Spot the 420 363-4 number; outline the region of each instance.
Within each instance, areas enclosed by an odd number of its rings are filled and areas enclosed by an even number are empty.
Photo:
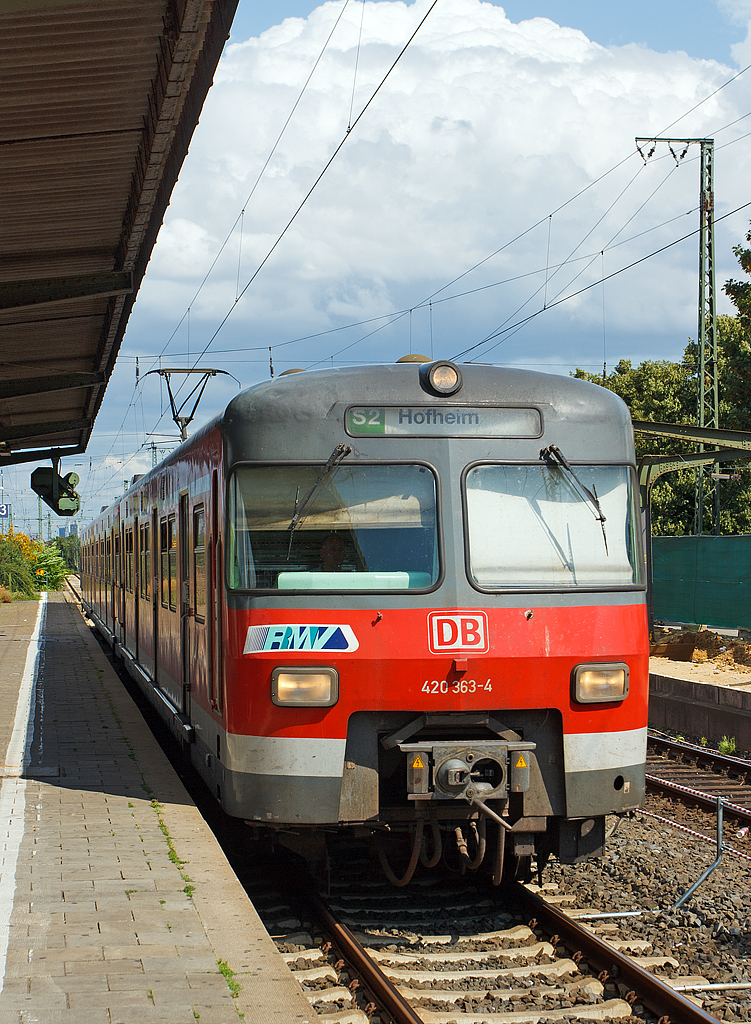
[[[473,679],[463,679],[452,682],[433,680],[426,680],[420,691],[431,694],[469,694],[482,691],[485,692],[492,692],[492,686],[490,678],[485,683],[478,682]]]

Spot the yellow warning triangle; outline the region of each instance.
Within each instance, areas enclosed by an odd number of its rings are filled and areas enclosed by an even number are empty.
[[[516,768],[524,768],[528,766],[524,758],[523,754],[520,754],[518,759],[515,765]]]
[[[412,765],[412,769],[424,769],[425,766],[419,754],[417,754],[414,759]]]

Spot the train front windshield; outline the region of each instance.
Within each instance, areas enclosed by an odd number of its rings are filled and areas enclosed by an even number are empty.
[[[230,479],[228,569],[230,587],[241,590],[409,590],[429,588],[437,581],[439,573],[436,510],[436,483],[431,470],[419,465],[338,465],[322,476],[322,466],[245,466],[236,468]]]
[[[641,570],[638,556],[637,519],[631,470],[623,466],[574,466],[574,474],[558,465],[482,465],[472,468],[465,478],[469,544],[469,568],[473,582],[484,590],[523,589],[593,588],[632,586],[641,584]]]

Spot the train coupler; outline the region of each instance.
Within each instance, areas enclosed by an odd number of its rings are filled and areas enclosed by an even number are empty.
[[[398,744],[400,750],[407,755],[407,792],[409,801],[451,800],[464,799],[471,803],[481,803],[488,799],[505,799],[511,793],[527,793],[530,783],[530,763],[536,743],[521,741],[474,740],[467,742],[422,742]]]

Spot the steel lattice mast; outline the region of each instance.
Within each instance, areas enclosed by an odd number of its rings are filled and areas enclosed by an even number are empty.
[[[698,419],[700,427],[719,429],[718,365],[715,302],[714,223],[714,196],[713,181],[714,159],[714,140],[706,139],[700,141],[701,153],[699,285],[698,348]],[[697,490],[695,506],[695,534],[703,533],[703,509],[705,498],[703,480],[704,470],[700,467],[697,471]],[[706,500],[711,500],[714,514],[714,532],[719,535],[719,480],[710,477]]]
[[[699,243],[699,293],[697,347],[697,421],[700,428],[719,429],[718,359],[715,302],[714,219],[714,139],[636,138],[637,149],[645,162],[654,154],[657,143],[666,142],[677,164],[683,159],[692,143],[700,145],[700,191],[699,202],[700,220]],[[714,533],[720,533],[719,508],[719,481],[710,475],[706,495],[704,483],[704,467],[698,466],[696,472],[694,534],[703,534],[705,501],[711,501],[714,515]],[[685,147],[676,155],[673,145]],[[652,147],[646,155],[642,149],[648,145]],[[704,452],[704,446],[700,443],[699,451]]]

